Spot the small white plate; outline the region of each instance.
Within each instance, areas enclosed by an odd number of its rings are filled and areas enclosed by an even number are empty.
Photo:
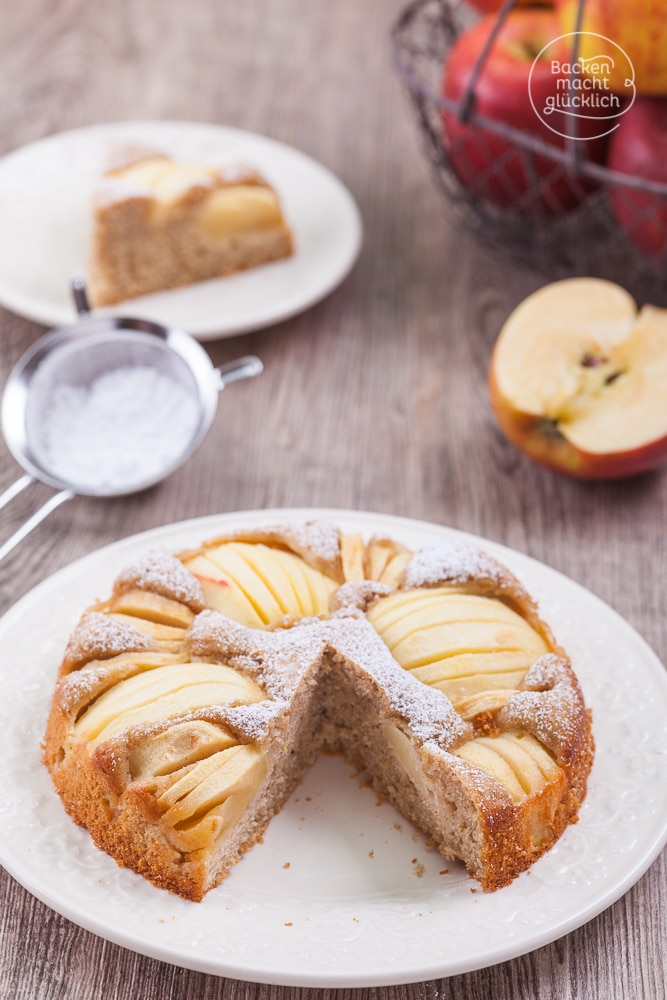
[[[0,647],[3,652],[0,715],[0,862],[30,891],[54,909],[98,935],[136,951],[184,967],[243,980],[307,987],[370,987],[436,979],[508,960],[551,942],[596,916],[632,886],[660,852],[667,835],[667,788],[663,777],[666,747],[667,681],[664,669],[647,645],[613,610],[572,581],[519,553],[430,524],[382,515],[340,511],[281,511],[238,512],[167,526],[113,544],[69,566],[34,589],[0,621]],[[40,760],[40,746],[57,668],[67,636],[85,606],[109,593],[114,576],[133,558],[156,546],[180,550],[237,527],[329,516],[345,531],[388,534],[416,549],[437,537],[458,535],[493,552],[517,574],[540,603],[542,614],[570,653],[593,716],[597,750],[587,796],[578,823],[567,830],[554,848],[507,888],[485,895],[458,864],[445,861],[389,805],[380,803],[340,759],[324,757],[312,769],[285,809],[273,819],[264,838],[199,905],[160,891],[95,848],[88,834],[68,819]]]
[[[0,161],[0,303],[16,313],[49,326],[67,325],[77,317],[68,291],[71,278],[85,276],[91,227],[91,200],[94,187],[114,150],[130,145],[157,149],[182,160],[214,165],[243,164],[257,168],[277,190],[295,239],[294,256],[233,276],[139,298],[103,311],[145,319],[183,329],[202,340],[226,337],[271,325],[301,312],[326,296],[345,278],[359,254],[362,230],[358,207],[349,192],[333,174],[311,158],[286,145],[249,132],[203,123],[157,121],[102,124],[58,134],[15,150]]]

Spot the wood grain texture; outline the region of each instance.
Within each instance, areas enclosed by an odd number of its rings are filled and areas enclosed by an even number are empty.
[[[226,391],[212,432],[193,460],[164,485],[138,497],[102,503],[79,498],[64,506],[1,567],[0,608],[5,609],[43,578],[89,551],[136,531],[213,512],[274,506],[323,506],[374,510],[432,520],[501,541],[548,563],[593,590],[631,622],[665,660],[667,651],[664,581],[667,575],[667,475],[662,471],[625,483],[581,484],[551,475],[530,464],[499,436],[488,407],[485,382],[489,354],[501,323],[518,302],[545,279],[482,247],[455,225],[431,182],[408,108],[390,66],[386,33],[401,0],[336,0],[328,5],[298,0],[188,0],[120,0],[112,4],[82,0],[3,0],[0,42],[0,154],[52,132],[106,120],[169,118],[208,121],[255,130],[295,145],[325,163],[349,186],[360,204],[365,224],[365,244],[356,270],[333,295],[304,315],[262,332],[207,346],[216,364],[242,353],[257,352],[266,364],[262,379]],[[662,1000],[665,996],[665,856],[627,894],[599,917],[559,941],[515,961],[448,980],[385,989],[318,991],[322,1000],[338,997],[390,1000],[499,1000],[600,997],[606,1000]],[[185,996],[203,1000],[300,1000],[316,991],[238,983],[171,967],[106,943],[58,916],[2,872],[0,879],[0,999],[5,1000],[174,1000]],[[1,379],[42,328],[0,310]],[[3,539],[49,491],[37,485],[0,516]],[[11,483],[18,469],[0,443],[0,488]]]

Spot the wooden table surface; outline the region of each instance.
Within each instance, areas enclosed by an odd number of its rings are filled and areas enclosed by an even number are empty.
[[[585,485],[534,467],[501,438],[488,407],[485,379],[490,350],[505,316],[545,278],[484,249],[458,226],[432,184],[407,103],[391,68],[386,35],[401,0],[336,0],[332,3],[210,0],[88,3],[83,0],[27,0],[22,4],[3,3],[0,43],[0,154],[54,132],[102,121],[134,119],[190,119],[246,128],[287,142],[320,160],[349,186],[360,206],[365,228],[364,246],[356,269],[333,295],[301,316],[260,332],[207,345],[216,364],[243,353],[258,353],[266,364],[263,378],[228,390],[208,440],[190,463],[159,488],[132,498],[105,502],[81,499],[65,505],[1,566],[0,595],[3,611],[46,576],[97,548],[140,530],[195,516],[263,507],[321,506],[372,510],[426,519],[491,538],[534,556],[572,577],[608,602],[640,632],[663,660],[667,657],[667,621],[664,584],[667,567],[667,475],[664,470],[631,481]],[[665,863],[664,854],[625,896],[587,925],[530,955],[487,969],[434,982],[345,993],[409,1000],[538,997],[656,1000],[665,996]],[[0,879],[0,997],[15,1000],[177,998],[296,998],[314,990],[247,984],[183,970],[111,945],[54,913],[3,872]],[[2,383],[21,353],[44,331],[37,325],[0,309]],[[50,491],[37,485],[2,515],[3,538]],[[1,445],[0,488],[18,475],[13,460]]]

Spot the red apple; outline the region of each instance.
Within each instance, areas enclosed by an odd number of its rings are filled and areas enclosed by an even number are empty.
[[[586,59],[593,59],[593,66],[598,56],[611,55],[615,63],[610,71],[592,72],[593,76],[608,75],[611,88],[621,92],[626,92],[625,81],[628,75],[628,61],[622,58],[617,46],[621,48],[634,68],[635,83],[638,94],[655,95],[667,95],[667,0],[585,0],[581,29],[584,33],[581,37],[579,54]],[[562,31],[566,33],[575,31],[579,0],[557,0],[557,12]],[[605,46],[605,38],[616,44]]]
[[[499,11],[503,4],[504,0],[467,0],[468,4],[481,14],[490,13]],[[516,6],[532,6],[553,7],[553,0],[517,0]]]
[[[632,297],[618,285],[600,279],[574,278],[547,285],[523,301],[504,324],[494,349],[489,372],[489,391],[494,412],[505,435],[530,458],[552,469],[576,477],[592,479],[619,478],[647,470],[667,459],[667,310],[646,306],[638,313]]]
[[[608,163],[609,168],[617,172],[664,185],[664,193],[644,191],[620,183],[611,185],[610,193],[613,210],[617,220],[634,245],[646,256],[659,258],[667,253],[667,99],[639,98],[621,119],[619,126],[610,140]]]
[[[568,131],[566,114],[556,110],[548,119],[554,131],[542,122],[531,103],[531,94],[536,107],[543,108],[559,94],[559,80],[568,80],[566,71],[553,72],[553,59],[567,66],[570,53],[566,43],[558,40],[560,29],[554,12],[546,9],[512,10],[500,30],[475,86],[474,113],[482,117],[539,137],[560,151],[565,148]],[[443,117],[446,145],[452,167],[461,181],[481,198],[524,214],[558,214],[578,205],[592,186],[546,155],[532,155],[523,151],[512,141],[497,134],[475,122],[463,123],[454,112],[444,112]],[[489,14],[456,39],[445,65],[442,89],[445,97],[454,102],[461,101],[481,52],[496,22],[496,18]],[[606,144],[605,139],[592,138],[580,144],[584,155],[601,160]],[[594,136],[606,131],[597,121],[586,121],[580,135]]]

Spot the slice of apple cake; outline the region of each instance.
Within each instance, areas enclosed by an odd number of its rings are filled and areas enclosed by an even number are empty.
[[[290,256],[293,251],[292,237],[275,190],[256,170],[243,169],[224,170],[197,164],[176,162],[163,153],[131,150],[99,181],[93,200],[93,230],[88,289],[92,305],[105,306],[137,296],[224,276]]]

